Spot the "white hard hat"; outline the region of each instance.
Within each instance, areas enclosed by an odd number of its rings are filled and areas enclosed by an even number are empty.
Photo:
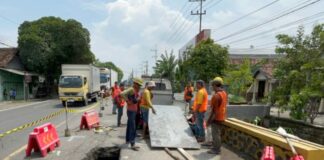
[[[147,82],[147,87],[155,87],[156,86],[154,81],[151,81]]]

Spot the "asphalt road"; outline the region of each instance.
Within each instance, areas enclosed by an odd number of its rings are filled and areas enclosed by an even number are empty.
[[[3,133],[7,131],[28,123],[38,120],[60,110],[63,108],[60,101],[56,100],[49,100],[41,103],[36,104],[23,107],[19,107],[7,110],[0,110],[0,133]],[[35,126],[38,126],[47,122],[51,122],[55,125],[63,124],[65,120],[65,113],[59,114],[61,115],[56,116],[51,119],[43,121],[36,125],[8,135],[4,137],[0,138],[0,159],[3,159],[14,152],[26,145],[28,141],[28,136]],[[82,113],[74,113],[68,115],[73,116],[79,115]],[[74,107],[74,109],[82,109],[85,107]]]

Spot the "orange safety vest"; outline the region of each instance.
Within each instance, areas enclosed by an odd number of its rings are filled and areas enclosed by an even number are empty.
[[[188,87],[190,88],[186,87],[185,88],[184,95],[184,99],[187,100],[191,100],[193,95],[193,89],[194,91],[193,87]],[[190,93],[191,92],[191,96],[187,93]]]
[[[205,88],[203,88],[199,90],[197,93],[195,98],[193,106],[193,110],[196,111],[197,111],[197,104],[198,98],[197,98],[198,96],[197,95],[199,94],[198,92],[200,92],[202,89],[203,95],[203,101],[200,108],[199,108],[198,112],[205,112],[207,111],[208,101],[208,94]]]
[[[224,121],[226,118],[226,114],[227,98],[227,93],[224,91],[218,91],[220,92],[215,93],[219,95],[221,99],[221,103],[220,106],[212,106],[214,107],[213,110],[214,108],[215,117],[215,121]]]

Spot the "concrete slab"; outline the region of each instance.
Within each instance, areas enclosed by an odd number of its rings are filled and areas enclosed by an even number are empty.
[[[158,113],[155,115],[151,114],[149,118],[150,138],[152,147],[173,148],[195,149],[199,149],[200,147],[195,138],[190,127],[185,118],[182,111],[181,111],[180,107],[171,105],[155,105],[154,107]]]

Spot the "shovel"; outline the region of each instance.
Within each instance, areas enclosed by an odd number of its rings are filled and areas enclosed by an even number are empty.
[[[294,155],[294,156],[298,155],[298,154],[295,149],[290,140],[289,139],[289,138],[294,139],[299,139],[299,137],[292,135],[287,133],[285,129],[281,127],[279,127],[276,131],[282,136],[285,138],[292,151]]]

